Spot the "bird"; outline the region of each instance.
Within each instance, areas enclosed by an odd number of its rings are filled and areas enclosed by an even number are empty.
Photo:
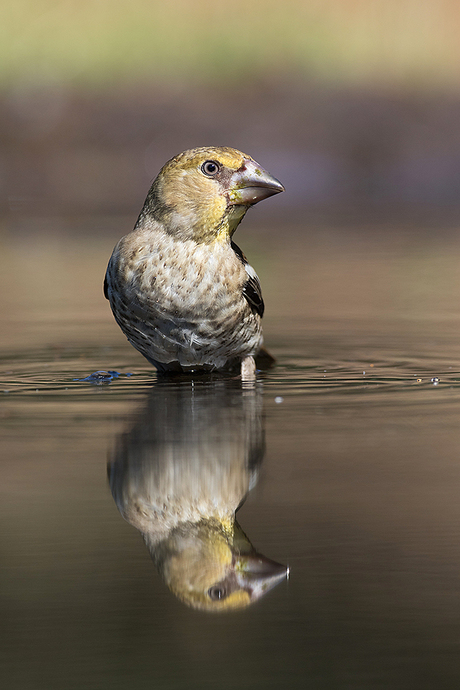
[[[236,380],[202,377],[194,380],[158,381],[151,388],[134,421],[118,436],[109,455],[108,474],[112,494],[121,516],[141,533],[156,568],[173,595],[189,607],[212,613],[222,613],[244,608],[257,602],[269,591],[288,577],[290,569],[257,552],[236,520],[235,515],[258,480],[265,448],[261,387],[241,387]]]
[[[274,361],[264,348],[261,321],[264,311],[264,303],[258,276],[232,238],[239,224],[251,206],[284,190],[284,186],[264,169],[250,156],[230,147],[198,147],[184,152],[170,159],[162,168],[152,184],[134,229],[117,243],[109,262],[104,282],[104,292],[117,322],[131,344],[161,373],[188,372],[239,371],[243,379],[253,379],[256,371],[255,356],[259,354],[268,361]]]

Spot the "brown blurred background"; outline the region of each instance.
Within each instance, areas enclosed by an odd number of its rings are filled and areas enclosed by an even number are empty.
[[[300,0],[273,1],[173,0],[16,0],[0,8],[0,213],[15,230],[43,230],[43,226],[55,230],[81,228],[81,218],[123,215],[136,217],[151,181],[166,160],[183,149],[199,145],[231,145],[249,153],[286,184],[287,191],[275,205],[263,205],[257,215],[262,220],[275,214],[309,224],[362,218],[410,220],[417,224],[457,223],[460,206],[460,4],[454,0]]]

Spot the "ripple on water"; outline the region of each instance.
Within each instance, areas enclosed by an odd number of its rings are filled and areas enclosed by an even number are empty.
[[[307,357],[300,352],[291,351],[288,355],[277,351],[277,365],[269,371],[259,373],[266,392],[282,399],[300,395],[321,396],[360,394],[367,400],[369,395],[394,395],[395,402],[401,393],[409,394],[414,402],[421,391],[437,389],[438,395],[442,391],[458,391],[460,387],[460,371],[453,363],[453,358],[444,353],[413,357],[396,352],[385,355],[380,351],[366,351],[366,359],[323,359],[319,364],[316,355]],[[157,379],[153,367],[139,365],[139,361],[127,348],[68,348],[57,353],[52,349],[43,348],[4,353],[0,358],[0,392],[4,395],[44,395],[79,396],[91,395],[95,392],[130,396],[143,390]]]
[[[59,390],[65,390],[70,387],[77,389],[79,382],[85,382],[88,376],[94,376],[87,381],[95,383],[103,382],[105,378],[107,382],[130,375],[129,371],[117,371],[113,369],[105,371],[105,377],[101,370],[101,364],[119,360],[119,353],[112,348],[81,348],[63,347],[58,349],[52,348],[32,348],[25,350],[4,352],[0,354],[0,390],[10,387],[9,392],[21,392],[28,391],[35,387]]]

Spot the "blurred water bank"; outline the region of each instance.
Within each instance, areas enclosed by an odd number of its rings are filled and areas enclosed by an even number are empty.
[[[125,86],[112,91],[78,90],[54,83],[23,84],[0,94],[0,213],[18,219],[29,216],[104,214],[137,214],[151,182],[165,161],[183,149],[201,145],[231,145],[249,153],[286,184],[286,190],[275,209],[285,220],[300,217],[304,223],[341,218],[345,213],[390,219],[413,218],[419,224],[441,221],[457,222],[460,210],[460,96],[454,93],[412,90],[357,88],[327,88],[323,85],[286,79],[281,81],[260,80],[240,87],[148,85],[145,89]],[[273,218],[269,204],[256,215]]]
[[[267,204],[254,215],[261,219],[299,220],[302,227],[333,223],[350,225],[362,219],[371,223],[408,221],[416,227],[456,226],[460,213],[460,5],[453,0],[285,0],[234,1],[230,8],[226,0],[132,0],[128,4],[122,0],[17,0],[0,8],[0,216],[7,214],[17,229],[35,229],[42,219],[75,217],[137,215],[150,183],[166,160],[184,149],[204,145],[230,145],[250,154],[284,183],[287,191],[274,205]]]

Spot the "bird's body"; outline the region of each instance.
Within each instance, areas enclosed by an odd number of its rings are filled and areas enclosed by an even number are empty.
[[[232,236],[250,205],[284,189],[281,185],[248,156],[233,149],[221,148],[202,148],[184,152],[167,163],[154,182],[133,232],[121,239],[114,250],[106,272],[105,291],[116,320],[132,344],[160,371],[218,370],[236,368],[259,351],[263,341],[261,323],[264,307],[258,277],[240,250],[232,241]]]
[[[112,285],[124,285],[124,290],[118,289],[112,292],[111,303],[116,320],[132,344],[159,370],[196,368],[221,369],[244,357],[258,351],[262,343],[261,315],[253,310],[242,294],[249,277],[244,265],[228,243],[198,244],[192,240],[177,240],[170,237],[161,226],[155,225],[135,231],[135,237],[127,236],[117,245],[107,272],[108,283]]]

